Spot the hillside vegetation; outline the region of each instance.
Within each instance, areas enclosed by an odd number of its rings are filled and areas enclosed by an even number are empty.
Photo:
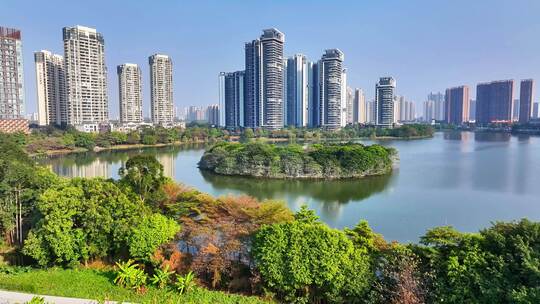
[[[397,153],[394,149],[376,145],[366,146],[356,143],[348,143],[344,144],[336,143],[315,144],[307,147],[292,144],[283,146],[256,142],[246,143],[219,143],[205,152],[199,163],[199,168],[223,175],[234,175],[273,178],[312,178],[322,179],[359,178],[367,176],[387,174],[391,172],[393,161]]]

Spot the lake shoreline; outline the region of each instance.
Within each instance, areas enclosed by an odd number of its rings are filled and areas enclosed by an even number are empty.
[[[138,149],[155,148],[189,145],[190,144],[213,144],[222,140],[216,140],[214,141],[198,141],[184,142],[162,143],[150,145],[140,144],[128,144],[116,145],[108,147],[101,147],[97,146],[92,150],[84,148],[78,147],[71,149],[49,150],[39,153],[28,154],[32,157],[52,157],[73,154],[91,152],[97,153],[107,151],[117,151]],[[428,139],[433,138],[433,136],[428,136],[400,137],[382,136],[380,137],[358,137],[346,139],[336,138],[307,139],[301,138],[292,139],[288,138],[278,138],[264,137],[254,138],[250,140],[260,140],[266,142],[276,143],[291,142],[297,141],[305,143],[334,142],[346,142],[358,140],[380,140],[385,141],[396,140],[400,140],[400,141]],[[240,136],[232,136],[228,139],[223,141],[236,142],[241,142]]]

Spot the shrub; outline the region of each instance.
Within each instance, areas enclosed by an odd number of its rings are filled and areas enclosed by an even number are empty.
[[[183,294],[191,292],[195,287],[194,276],[193,272],[189,271],[186,275],[182,276],[183,275],[177,275],[176,278],[175,287],[177,291],[181,294]]]
[[[179,232],[180,227],[175,221],[160,214],[151,214],[153,215],[144,217],[141,222],[136,225],[132,230],[132,233],[128,242],[129,252],[132,257],[140,259],[144,261],[149,261],[154,252],[158,249],[159,246],[173,239],[175,235]]]
[[[147,275],[141,267],[132,260],[129,260],[125,262],[117,262],[116,265],[118,268],[116,276],[113,282],[120,286],[135,290],[140,292],[146,283],[147,279]]]
[[[156,267],[155,272],[151,279],[150,279],[153,285],[154,285],[160,289],[162,289],[168,285],[170,281],[171,275],[175,272],[173,271],[169,271],[169,265],[167,264],[162,268],[164,269],[157,268]]]

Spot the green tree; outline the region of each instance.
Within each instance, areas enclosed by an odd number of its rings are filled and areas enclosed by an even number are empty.
[[[33,258],[42,266],[55,265],[70,266],[96,258],[102,258],[122,253],[127,246],[132,229],[149,211],[140,201],[131,199],[112,182],[98,178],[94,179],[75,179],[61,182],[46,191],[40,197],[37,204],[39,220],[35,228],[31,230],[24,245],[23,253]]]
[[[263,226],[254,236],[252,253],[263,282],[264,287],[270,291],[275,292],[278,297],[286,302],[301,303],[352,303],[359,302],[367,294],[372,278],[369,265],[369,257],[356,250],[353,244],[342,231],[332,229],[323,224],[297,220],[293,222]]]
[[[137,155],[129,158],[124,167],[119,170],[119,174],[121,177],[120,184],[131,188],[140,198],[144,202],[155,203],[161,194],[162,187],[165,183],[166,179],[163,174],[163,167],[154,156],[144,154],[142,155]]]
[[[176,234],[180,231],[180,227],[177,222],[160,214],[154,214],[144,217],[132,230],[132,232],[128,242],[130,255],[135,258],[145,261],[150,261],[153,254],[161,245],[173,239]]]

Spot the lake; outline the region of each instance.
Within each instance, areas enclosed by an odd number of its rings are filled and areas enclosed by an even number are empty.
[[[197,164],[204,151],[204,146],[198,145],[74,154],[39,160],[59,175],[71,177],[118,177],[118,170],[129,157],[138,153],[152,153],[163,164],[166,175],[180,182],[216,196],[230,194],[246,194],[262,199],[275,199],[284,200],[292,210],[298,210],[303,203],[315,210],[324,222],[335,228],[352,227],[361,219],[366,219],[375,231],[383,234],[386,239],[404,242],[417,242],[426,230],[435,226],[451,225],[461,231],[474,232],[489,226],[491,222],[517,220],[525,217],[536,221],[540,221],[540,137],[516,136],[501,133],[439,132],[432,139],[412,140],[359,141],[366,144],[378,143],[397,148],[400,160],[398,166],[391,175],[352,180],[325,181],[303,180],[271,180],[221,176],[198,170]]]

